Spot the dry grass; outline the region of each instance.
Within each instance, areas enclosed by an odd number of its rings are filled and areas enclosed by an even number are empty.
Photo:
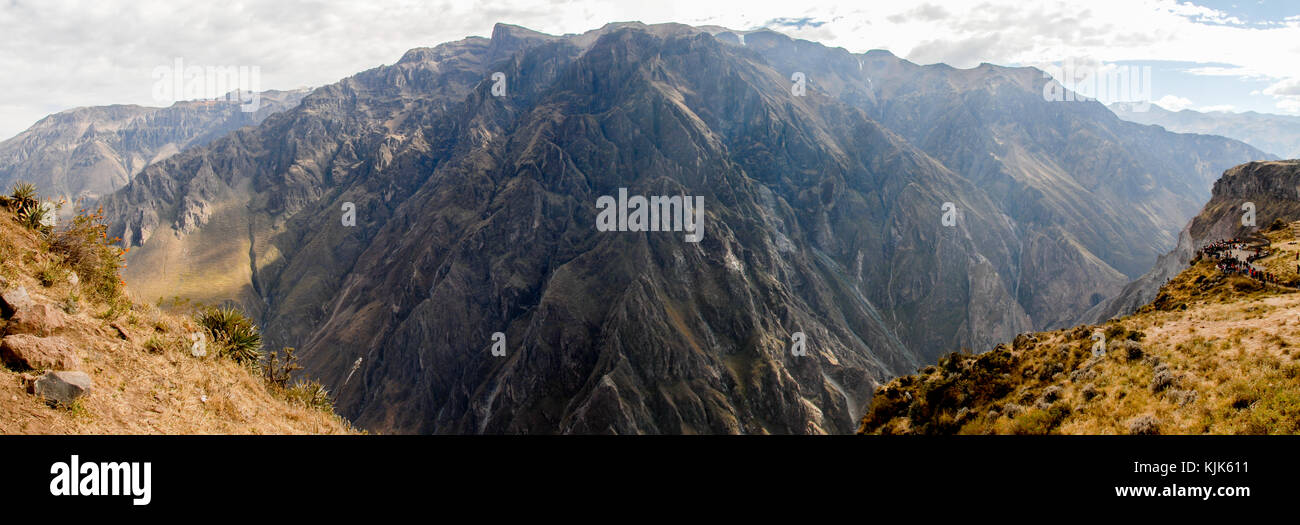
[[[1208,261],[1191,266],[1163,288],[1157,300],[1132,315],[1107,324],[1032,334],[979,356],[953,355],[918,374],[897,379],[878,390],[860,431],[876,433],[1120,434],[1156,432],[1166,434],[1300,434],[1300,316],[1300,293],[1285,288],[1260,286],[1244,278],[1221,276]],[[1297,278],[1294,262],[1300,244],[1290,244],[1290,230],[1268,233],[1277,253],[1258,262],[1286,280]],[[1104,330],[1109,348],[1102,357],[1091,358],[1093,331]],[[1128,347],[1141,348],[1139,357]]]
[[[43,287],[35,276],[41,267],[57,261],[39,235],[18,226],[9,213],[0,211],[0,255],[4,255],[0,273],[8,287],[24,286],[34,300],[59,305],[75,302],[75,313],[68,316],[69,328],[58,334],[73,342],[95,386],[90,394],[70,407],[51,407],[25,391],[22,372],[0,367],[0,434],[328,434],[356,432],[330,410],[310,407],[266,382],[258,370],[218,356],[216,351],[198,359],[189,353],[189,334],[199,330],[190,317],[166,313],[149,304],[136,303],[116,311],[77,292],[65,278]],[[112,323],[124,330],[130,340],[122,338]]]

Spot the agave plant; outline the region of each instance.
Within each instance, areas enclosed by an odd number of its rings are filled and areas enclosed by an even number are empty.
[[[37,190],[34,184],[25,182],[16,182],[12,188],[10,198],[11,204],[18,206],[34,206],[38,199]]]
[[[297,383],[288,389],[287,393],[291,399],[295,399],[308,407],[323,410],[332,410],[333,404],[330,393],[320,382],[308,380]]]
[[[34,184],[19,182],[12,187],[11,194],[2,201],[15,214],[19,222],[28,228],[47,232],[52,230],[55,225],[58,210],[65,202],[41,201]]]
[[[236,308],[210,308],[200,313],[196,318],[196,322],[207,330],[221,355],[231,358],[242,364],[253,364],[259,362],[261,358],[262,338],[256,324]]]

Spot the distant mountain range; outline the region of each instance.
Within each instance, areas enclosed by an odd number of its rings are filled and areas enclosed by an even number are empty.
[[[552,36],[500,23],[492,34],[410,51],[398,61],[319,88],[285,111],[148,165],[122,189],[101,199],[117,234],[132,245],[126,277],[137,295],[234,302],[262,321],[269,344],[299,347],[309,374],[331,386],[340,412],[362,427],[391,432],[462,433],[809,433],[853,431],[876,385],[958,348],[985,349],[1030,330],[1064,326],[1117,292],[1175,244],[1178,232],[1209,197],[1210,185],[1227,167],[1272,156],[1233,139],[1170,132],[1121,120],[1100,103],[1044,101],[1042,72],[1032,68],[920,66],[881,51],[855,54],[771,32],[625,23],[577,35]],[[702,240],[690,243],[681,232],[601,231],[596,202],[622,192],[634,196],[699,196],[704,204]],[[795,340],[806,341],[806,356],[791,352]],[[502,340],[504,356],[490,352]]]
[[[1290,159],[1300,158],[1300,116],[1269,114],[1251,111],[1238,113],[1225,111],[1201,112],[1186,109],[1174,112],[1150,103],[1148,111],[1134,111],[1131,103],[1114,103],[1109,106],[1120,118],[1137,123],[1161,126],[1170,131],[1181,133],[1194,133],[1216,135],[1237,139],[1278,157]]]
[[[164,159],[188,147],[202,145],[241,127],[258,124],[269,115],[296,105],[309,90],[269,91],[260,93],[260,104],[256,111],[243,112],[238,102],[192,101],[179,102],[167,107],[147,107],[135,105],[120,105],[76,108],[48,116],[21,133],[0,143],[0,187],[7,189],[16,181],[34,182],[47,196],[61,196],[72,200],[84,197],[92,200],[125,186],[133,176],[150,163]]]

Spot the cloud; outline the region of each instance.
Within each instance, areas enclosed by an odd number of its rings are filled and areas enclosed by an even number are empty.
[[[1269,78],[1266,74],[1249,68],[1233,66],[1226,67],[1222,66],[1204,66],[1185,69],[1183,71],[1189,74],[1203,76],[1221,76],[1247,78]]]
[[[1300,77],[1294,77],[1281,80],[1263,89],[1260,93],[1272,96],[1276,107],[1281,111],[1285,113],[1300,113]]]
[[[1166,95],[1154,101],[1155,104],[1170,111],[1179,111],[1190,108],[1193,104],[1190,99],[1173,95]]]
[[[366,69],[396,61],[406,50],[475,35],[488,36],[495,22],[511,23],[554,34],[583,32],[613,21],[674,22],[751,29],[769,25],[794,37],[811,39],[857,52],[881,48],[923,63],[943,62],[964,68],[987,62],[999,64],[1059,63],[1069,57],[1089,57],[1103,63],[1137,60],[1176,61],[1208,65],[1196,74],[1249,75],[1278,80],[1300,77],[1300,17],[1285,18],[1281,24],[1247,26],[1217,10],[1174,0],[1047,0],[1029,3],[1018,0],[950,0],[925,3],[761,0],[668,0],[640,3],[599,0],[247,0],[232,3],[171,0],[136,0],[114,3],[85,0],[10,0],[0,13],[0,72],[5,73],[6,103],[0,106],[0,138],[12,135],[48,113],[77,106],[122,103],[158,105],[151,95],[153,69],[182,57],[187,65],[260,67],[262,88],[280,89],[327,84]],[[1277,93],[1279,107],[1293,107],[1289,94]]]

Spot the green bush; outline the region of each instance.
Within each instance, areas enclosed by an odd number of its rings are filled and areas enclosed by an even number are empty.
[[[329,392],[321,383],[314,381],[302,381],[284,390],[286,397],[307,407],[329,412],[333,412],[333,403]]]
[[[257,327],[245,314],[234,308],[210,308],[199,313],[194,321],[207,331],[217,348],[219,355],[230,358],[242,364],[256,365],[261,358],[262,339]]]
[[[64,265],[78,274],[82,290],[95,299],[111,304],[123,296],[124,283],[120,273],[125,264],[125,255],[130,250],[113,245],[119,242],[118,238],[108,239],[107,234],[108,227],[101,210],[91,213],[82,208],[72,220],[69,226],[52,234],[50,247],[52,252],[61,256]]]

